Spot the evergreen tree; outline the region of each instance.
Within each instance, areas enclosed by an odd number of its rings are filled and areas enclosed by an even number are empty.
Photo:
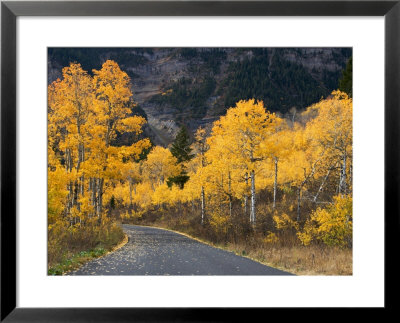
[[[172,184],[176,184],[181,188],[183,188],[185,183],[188,181],[189,177],[186,170],[185,163],[192,159],[194,155],[190,153],[192,152],[191,146],[189,135],[186,127],[182,126],[175,139],[170,149],[171,153],[177,160],[177,165],[179,165],[181,169],[180,174],[176,176],[169,178],[167,182],[168,186],[172,186]]]
[[[345,70],[343,70],[342,77],[339,81],[339,90],[340,90],[347,93],[351,98],[352,96],[352,58],[351,56],[346,66]]]
[[[179,131],[170,149],[171,152],[174,157],[177,158],[178,164],[189,161],[193,158],[193,155],[191,154],[192,150],[190,146],[191,145],[189,135],[186,127],[182,126]]]

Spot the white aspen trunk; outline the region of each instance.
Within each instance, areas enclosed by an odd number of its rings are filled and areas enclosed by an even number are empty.
[[[79,198],[80,190],[80,181],[78,180],[76,180],[74,184],[74,203],[77,207],[78,211],[80,211],[80,203],[78,202]]]
[[[205,217],[205,195],[204,188],[205,187],[201,186],[201,224],[204,225]]]
[[[347,155],[345,151],[343,158],[343,168],[342,173],[343,171],[342,180],[342,190],[344,194],[347,194],[347,175],[346,171],[347,165]]]
[[[256,201],[255,182],[255,172],[253,169],[250,174],[251,182],[251,200],[250,219],[250,223],[253,225],[255,225],[256,219],[256,209],[255,211],[256,205]]]
[[[314,197],[313,202],[316,203],[317,201],[317,199],[325,184],[329,176],[332,169],[333,168],[329,168],[329,169],[322,182],[315,196]]]
[[[68,149],[66,149],[65,152],[65,164],[66,172],[70,171],[69,170],[69,162],[68,153]]]
[[[78,144],[78,156],[76,168],[78,172],[80,168],[81,158],[81,144]]]
[[[97,193],[96,182],[97,184],[96,178],[91,178],[91,197],[93,209],[93,216],[96,216],[97,210],[97,202],[96,191]]]
[[[89,202],[92,206],[93,201],[92,203],[91,188],[91,179],[89,176],[88,185],[88,190]],[[89,215],[90,217],[90,212]]]
[[[343,156],[343,160],[340,172],[340,175],[338,189],[338,194],[342,195],[347,193],[346,192],[347,188],[346,187],[346,163],[347,159],[346,152],[344,152]]]
[[[84,175],[82,174],[77,183],[76,203],[78,207],[79,212],[80,210],[80,203],[78,202],[79,196],[84,196]],[[80,143],[78,146],[78,157],[77,165],[76,167],[78,173],[79,171],[81,163],[84,161],[84,148],[83,144]]]
[[[247,209],[248,201],[248,197],[247,193],[245,193],[244,198],[244,215],[247,216]],[[247,191],[248,181],[248,174],[246,171],[245,176],[246,189]]]
[[[65,154],[65,162],[66,170],[67,172],[71,172],[72,170],[72,161],[71,150],[68,148],[67,147]]]
[[[72,193],[72,184],[70,181],[67,185],[68,195],[67,204],[66,213],[68,217],[70,216],[70,212],[72,207],[72,198],[73,200]],[[70,224],[72,225],[72,220],[70,220]]]
[[[95,179],[96,187],[96,213],[97,217],[100,217],[100,186],[100,179],[98,178]]]
[[[297,199],[297,222],[301,221],[300,220],[300,212],[301,204],[300,206],[301,200],[301,192],[302,186],[300,186],[299,188],[298,186]]]
[[[91,177],[89,181],[89,190],[91,194],[90,193],[90,198],[92,206],[94,206],[94,196],[93,191],[94,193],[94,187],[93,178]]]
[[[80,190],[80,184],[79,180],[76,180],[74,184],[75,188],[74,186],[74,201],[75,205],[79,206],[78,205],[78,202]]]
[[[273,201],[273,209],[277,208],[276,207],[276,203],[277,189],[277,185],[278,167],[278,159],[276,156],[274,159],[275,168],[274,183]]]
[[[69,172],[73,171],[72,170],[73,165],[72,164],[72,156],[70,148],[69,150]]]
[[[73,206],[74,196],[73,184],[71,180],[69,183],[69,203],[70,203],[69,207],[71,210]]]
[[[84,191],[85,193],[84,188],[84,181],[85,179],[83,174],[80,179],[80,192],[81,196],[84,196]]]
[[[100,215],[102,211],[103,192],[104,182],[104,178],[102,178],[100,182]]]
[[[132,202],[132,206],[136,213],[137,210],[136,205],[137,204]],[[133,191],[136,196],[136,186],[134,182],[133,187]]]
[[[84,157],[84,151],[85,149],[84,144],[80,144],[80,149],[81,147],[80,154],[80,161],[81,163],[84,162],[85,158],[84,160],[85,155]]]
[[[220,199],[220,213],[223,214],[223,202],[222,200],[224,196],[223,195]],[[223,186],[223,174],[221,174],[221,189],[222,193],[224,189]]]
[[[229,200],[229,212],[231,218],[232,216],[232,201],[231,184],[231,174],[232,173],[228,172],[228,184]]]
[[[98,181],[98,185],[97,190],[98,188],[97,195],[97,214],[100,219],[102,212],[102,205],[103,187],[104,179],[102,178],[100,179],[99,177]]]
[[[350,164],[349,169],[349,181],[351,188],[349,189],[351,192],[352,188],[352,164]]]
[[[75,198],[75,193],[74,186],[72,181],[70,181],[67,185],[68,194],[68,198],[66,210],[67,215],[70,216],[72,207],[73,207]],[[69,173],[72,171],[72,161],[71,150],[67,147],[65,154],[65,160],[66,172]],[[74,221],[74,219],[70,219],[70,225],[72,225]]]
[[[132,188],[133,190],[132,186],[133,186],[132,180],[129,176],[128,180],[129,184],[129,188],[130,196],[129,194],[130,198],[130,206],[132,209]]]

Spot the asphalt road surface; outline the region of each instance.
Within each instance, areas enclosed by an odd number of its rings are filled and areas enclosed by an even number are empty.
[[[292,275],[289,273],[266,266],[246,258],[235,255],[234,253],[215,248],[171,231],[155,228],[130,225],[122,225],[129,238],[128,243],[120,249],[105,256],[89,262],[68,275]]]

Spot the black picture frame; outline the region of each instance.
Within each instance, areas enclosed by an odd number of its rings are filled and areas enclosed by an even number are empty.
[[[16,161],[16,35],[16,19],[20,16],[384,16],[385,22],[385,191],[385,310],[397,306],[390,296],[390,292],[398,283],[397,275],[389,274],[398,251],[389,249],[393,247],[389,240],[399,235],[399,185],[400,173],[399,169],[400,155],[399,135],[400,105],[400,0],[388,1],[264,1],[78,1],[1,1],[1,8],[1,296],[1,321],[8,322],[128,322],[132,321],[136,322],[229,321],[239,320],[243,313],[254,318],[260,315],[265,315],[264,309],[222,308],[207,309],[203,308],[24,308],[16,307],[17,291],[16,278]]]

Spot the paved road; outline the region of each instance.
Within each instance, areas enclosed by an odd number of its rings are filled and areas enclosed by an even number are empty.
[[[69,275],[290,275],[289,273],[272,268],[246,258],[238,256],[233,253],[209,246],[180,234],[162,229],[129,225],[122,225],[129,238],[129,242],[118,250],[103,257],[87,263]]]

